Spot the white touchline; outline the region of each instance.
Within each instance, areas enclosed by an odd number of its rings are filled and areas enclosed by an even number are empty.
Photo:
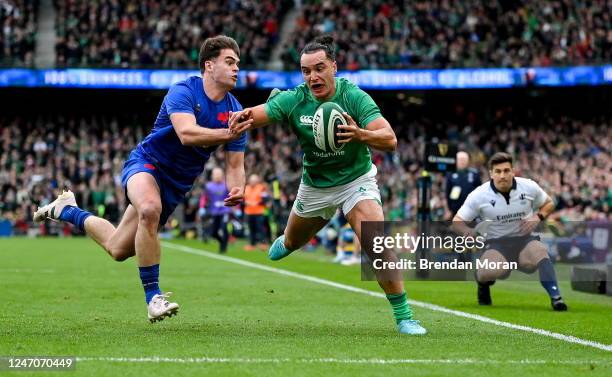
[[[512,360],[446,359],[356,359],[320,358],[298,358],[294,359],[286,358],[246,358],[204,357],[185,357],[181,358],[161,357],[76,357],[77,362],[99,361],[106,362],[129,363],[186,363],[201,364],[208,363],[212,364],[217,363],[242,364],[277,363],[328,363],[351,364],[387,364],[391,365],[396,364],[519,364],[532,365],[536,364],[571,365],[586,365],[590,364],[599,365],[607,365],[612,363],[606,361],[578,360],[542,360],[534,359]]]
[[[186,246],[166,242],[162,242],[162,246],[183,252],[207,257],[228,262],[275,273],[341,289],[364,294],[375,297],[386,298],[383,293],[371,291],[364,289],[294,272],[251,262],[227,256],[217,254],[207,251]],[[499,326],[533,333],[553,338],[567,342],[574,343],[599,349],[610,352],[612,352],[612,345],[605,344],[593,341],[582,339],[574,336],[557,333],[542,329],[496,320],[488,317],[456,310],[437,305],[415,300],[408,300],[411,305],[475,320]]]

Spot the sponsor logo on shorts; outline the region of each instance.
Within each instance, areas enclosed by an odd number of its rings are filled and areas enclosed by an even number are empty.
[[[299,200],[297,200],[296,203],[296,207],[300,212],[304,212],[304,207],[303,203]]]

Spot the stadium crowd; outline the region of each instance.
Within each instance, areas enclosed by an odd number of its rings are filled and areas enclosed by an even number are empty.
[[[10,1],[0,1],[0,66],[8,65],[13,66],[32,66],[36,34],[37,29],[36,14],[38,7],[39,0],[12,0]]]
[[[338,64],[341,69],[495,67],[600,64],[612,61],[612,24],[610,4],[608,0],[544,0],[496,1],[474,0],[461,1],[441,0],[352,0],[336,2],[328,0],[269,0],[259,1],[237,0],[224,1],[112,0],[91,1],[69,0],[54,0],[56,36],[56,67],[84,66],[190,68],[197,66],[198,48],[205,37],[222,33],[234,37],[242,48],[242,67],[263,67],[270,61],[271,53],[280,40],[279,32],[285,16],[292,7],[298,7],[298,16],[283,50],[282,59],[286,69],[295,70],[299,61],[299,52],[305,44],[317,35],[326,33],[334,36],[338,45]],[[0,63],[32,66],[36,32],[36,12],[39,0],[0,0]]]
[[[291,2],[286,0],[241,1],[237,0],[204,2],[191,0],[174,1],[160,0],[135,1],[131,0],[108,0],[96,1],[56,0],[56,30],[58,39],[56,46],[56,66],[153,67],[173,68],[184,67],[193,68],[198,66],[198,56],[200,45],[206,37],[222,34],[234,37],[241,47],[241,66],[246,67],[261,66],[268,61],[272,47],[277,42],[279,25]]]
[[[319,34],[330,34],[334,36],[339,47],[337,61],[340,69],[355,70],[359,69],[396,68],[506,67],[598,64],[610,62],[612,58],[612,24],[610,2],[606,0],[565,0],[561,1],[543,0],[498,1],[475,0],[458,1],[444,0],[353,0],[340,2],[313,0],[305,0],[283,57],[285,69],[296,69],[299,62],[299,53],[306,43]]]
[[[49,116],[3,118],[0,123],[0,218],[10,219],[16,233],[26,233],[31,226],[31,215],[36,206],[49,203],[62,188],[69,188],[75,192],[79,204],[84,208],[117,223],[127,203],[119,181],[123,163],[129,152],[148,131],[149,126],[134,116],[108,116],[76,117],[55,115]],[[474,121],[461,124],[444,124],[443,137],[471,153],[474,166],[480,169],[484,181],[488,176],[485,167],[486,157],[497,151],[507,151],[516,156],[518,174],[536,180],[553,198],[557,207],[554,218],[564,220],[610,219],[612,200],[612,157],[610,151],[612,136],[609,117],[582,119],[560,117],[527,126],[500,111],[493,127]],[[245,161],[247,174],[257,173],[268,186],[269,199],[265,204],[275,229],[282,229],[296,194],[301,175],[301,153],[295,137],[284,127],[272,126],[255,131],[251,134]],[[416,180],[422,168],[423,147],[427,138],[431,137],[431,119],[401,120],[399,111],[391,123],[403,125],[396,128],[399,142],[397,153],[373,152],[373,159],[379,170],[378,180],[387,218],[391,220],[415,220],[417,201]],[[212,157],[203,174],[176,213],[170,227],[189,228],[199,221],[205,201],[201,200],[204,186],[213,168],[223,164],[223,154],[220,149]],[[444,177],[435,175],[431,203],[434,219],[442,219],[448,216],[444,196]],[[234,208],[234,221],[238,228],[246,226],[242,208]]]

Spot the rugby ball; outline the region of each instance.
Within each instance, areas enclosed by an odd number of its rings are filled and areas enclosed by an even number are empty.
[[[339,105],[333,102],[325,102],[318,107],[313,117],[313,135],[316,146],[323,151],[328,152],[336,152],[342,149],[345,145],[338,142],[339,139],[337,135],[339,125],[347,125],[348,123],[342,114],[344,111]]]

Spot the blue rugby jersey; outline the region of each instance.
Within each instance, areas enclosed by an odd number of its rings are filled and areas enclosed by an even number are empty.
[[[136,148],[149,159],[154,162],[157,167],[182,190],[188,191],[196,178],[203,170],[205,164],[217,146],[207,147],[183,146],[170,121],[170,115],[174,113],[192,113],[196,118],[196,122],[199,126],[214,129],[228,127],[229,111],[235,112],[242,110],[242,106],[230,92],[219,102],[212,101],[204,91],[202,77],[192,76],[171,86],[163,101],[162,105],[151,132]],[[245,132],[241,137],[225,145],[224,150],[242,152],[246,149],[247,136]]]

